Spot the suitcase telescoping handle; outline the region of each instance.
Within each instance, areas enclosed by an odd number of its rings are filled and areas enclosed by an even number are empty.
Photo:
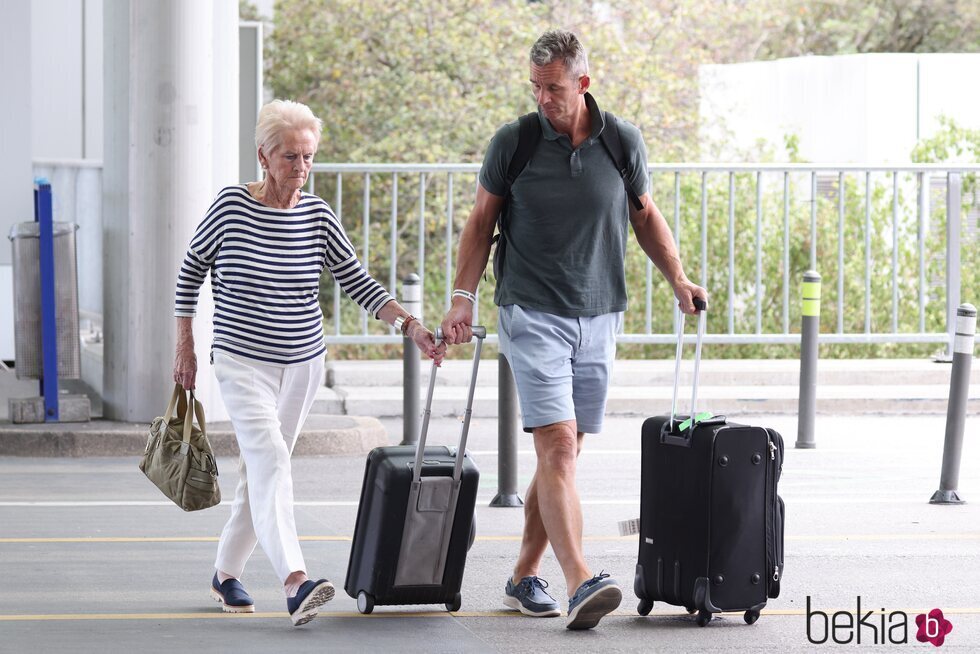
[[[461,472],[472,411],[478,370],[482,349],[483,342],[487,333],[486,328],[482,326],[471,326],[473,336],[477,338],[475,349],[466,406],[464,413],[453,475],[453,479],[457,481],[461,478]],[[438,367],[433,361],[429,378],[426,400],[423,412],[415,459],[413,478],[413,484],[421,479],[421,471],[434,391],[436,374]],[[442,328],[437,328],[435,338],[437,343],[443,340]]]
[[[690,415],[692,428],[693,428],[696,412],[697,396],[702,344],[706,320],[706,301],[702,298],[696,296],[693,300],[695,308],[698,314],[698,324],[695,353]],[[671,434],[674,430],[674,426],[677,402],[677,395],[680,369],[682,358],[685,313],[679,311],[680,317],[678,324],[678,333],[676,353],[674,381],[669,428]]]

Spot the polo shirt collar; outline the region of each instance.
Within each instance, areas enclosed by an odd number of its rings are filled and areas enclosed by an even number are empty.
[[[592,120],[592,129],[591,138],[595,139],[600,135],[605,125],[604,113],[599,108],[595,100],[591,94],[586,91],[584,98]],[[557,140],[561,136],[552,126],[539,106],[537,111],[542,130],[542,134],[545,139],[551,141]]]

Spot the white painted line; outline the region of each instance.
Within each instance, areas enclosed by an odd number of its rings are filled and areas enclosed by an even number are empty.
[[[155,507],[160,506],[171,507],[175,506],[172,502],[163,500],[141,501],[101,500],[97,501],[0,501],[0,508],[7,507],[83,507],[87,508],[110,507]],[[301,501],[293,502],[297,506],[346,507],[357,507],[359,502],[355,500],[348,501]],[[232,502],[228,500],[223,500],[220,505],[230,506]]]
[[[0,508],[92,508],[115,507],[171,507],[176,506],[171,502],[162,500],[158,501],[100,501],[0,501]],[[804,504],[919,504],[923,502],[921,494],[911,494],[904,496],[879,498],[858,498],[845,494],[839,496],[817,497],[808,496],[799,498],[783,494],[784,500],[789,504],[797,505]],[[637,498],[616,498],[589,500],[582,500],[582,506],[639,506],[641,501]],[[298,507],[358,507],[358,500],[335,501],[301,500],[293,503]],[[494,496],[488,495],[477,499],[477,506],[488,505]],[[229,506],[231,501],[222,501],[221,505]]]
[[[821,453],[848,454],[873,454],[880,455],[882,449],[873,447],[859,448],[821,448],[818,444],[818,448],[806,449],[796,449],[791,446],[786,446],[786,453],[794,456],[798,453],[807,456],[815,456]],[[626,455],[639,457],[643,452],[639,449],[589,449],[587,445],[582,450],[581,454],[606,455]],[[888,453],[892,454],[901,452],[921,454],[921,448],[899,448],[889,447]],[[498,456],[498,450],[468,450],[469,454],[476,456]],[[517,455],[522,456],[532,456],[536,454],[533,450],[518,450]]]
[[[581,454],[618,455],[628,455],[637,456],[641,455],[641,450],[637,449],[593,449],[583,448]],[[469,453],[474,456],[498,456],[498,450],[469,450]],[[535,455],[535,451],[531,450],[518,450],[517,454],[521,456],[530,456]]]

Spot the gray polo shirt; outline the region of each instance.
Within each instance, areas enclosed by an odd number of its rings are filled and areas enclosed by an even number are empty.
[[[613,160],[598,138],[605,126],[604,116],[590,94],[584,95],[592,117],[593,129],[590,137],[574,149],[567,135],[557,133],[539,109],[538,115],[542,128],[542,139],[527,165],[512,187],[508,210],[505,253],[495,292],[496,305],[514,304],[562,316],[593,316],[627,309],[627,299],[624,264],[628,218],[628,198]],[[505,196],[507,167],[518,146],[519,121],[502,126],[490,142],[479,177],[480,184],[493,195]],[[646,148],[637,127],[618,118],[623,149],[627,156],[629,179],[639,196],[646,192],[648,180]]]

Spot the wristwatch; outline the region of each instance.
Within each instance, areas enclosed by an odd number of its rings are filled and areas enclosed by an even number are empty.
[[[406,332],[408,324],[412,321],[417,319],[411,315],[406,316],[400,316],[396,317],[392,325],[404,335]]]

